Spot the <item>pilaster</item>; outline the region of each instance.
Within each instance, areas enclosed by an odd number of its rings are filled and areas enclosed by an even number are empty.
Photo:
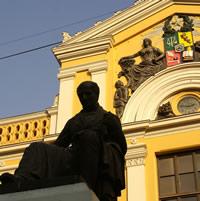
[[[105,61],[99,61],[101,62],[93,63],[89,68],[89,72],[91,73],[92,81],[96,82],[98,85],[100,89],[100,93],[99,100],[100,105],[104,107],[106,106],[106,76],[107,66],[107,62]]]
[[[74,84],[75,72],[69,72],[61,71],[58,76],[58,77],[60,80],[59,98],[58,111],[57,125],[56,132],[59,133],[60,133],[64,126],[67,120],[71,118],[73,114],[73,100]]]
[[[128,196],[128,201],[132,201],[134,198],[134,201],[146,201],[146,197],[145,180],[145,163],[146,149],[146,145],[144,144],[139,144],[135,145],[130,145],[128,146],[128,150],[126,156],[126,160],[127,180],[127,185],[128,193],[127,198]]]

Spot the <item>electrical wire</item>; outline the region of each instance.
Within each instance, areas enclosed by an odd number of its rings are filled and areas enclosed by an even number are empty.
[[[35,37],[51,32],[58,30],[65,27],[69,27],[71,26],[80,24],[91,20],[106,16],[114,13],[118,11],[119,9],[117,10],[109,11],[109,12],[96,16],[88,18],[78,21],[61,26],[41,32],[39,32],[35,34],[27,35],[27,36],[12,40],[1,43],[0,42],[0,46],[8,45],[9,44],[20,41],[31,38]],[[17,56],[28,53],[35,51],[37,51],[51,46],[56,45],[61,43],[61,40],[60,42],[56,42],[45,45],[38,47],[27,50],[20,52],[12,54],[6,56],[0,57],[0,60],[2,60]],[[119,10],[122,10],[126,8],[123,8]]]
[[[92,17],[86,18],[85,19],[74,22],[60,26],[44,31],[29,35],[19,38],[15,39],[0,43],[0,46],[4,46],[9,44],[12,43],[27,39],[35,37],[46,34],[46,33],[50,33],[51,32],[56,31],[63,28],[72,26],[84,23],[85,22],[96,19],[107,16],[108,15],[112,14],[118,11],[118,10],[112,10],[114,11],[110,11],[106,13]],[[123,8],[119,10],[121,10],[125,8]]]
[[[1,57],[0,56],[0,60],[7,59],[11,57],[13,57],[24,54],[35,51],[46,48],[51,46],[56,45],[61,43],[61,40],[60,42],[56,42],[42,46],[35,48],[27,50],[13,54]]]

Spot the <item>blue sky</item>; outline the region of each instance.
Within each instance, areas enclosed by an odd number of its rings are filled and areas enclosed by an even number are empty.
[[[126,8],[133,4],[134,0],[49,0],[0,0],[0,69],[1,67],[0,75],[0,118],[19,115],[43,110],[52,105],[54,97],[58,92],[59,84],[57,79],[57,75],[59,66],[51,50],[51,47],[5,59],[1,59],[2,57],[56,42],[63,40],[61,34],[64,31],[68,32],[72,35],[77,32],[82,31],[91,26],[97,21],[102,20],[110,16],[115,11],[121,10]]]

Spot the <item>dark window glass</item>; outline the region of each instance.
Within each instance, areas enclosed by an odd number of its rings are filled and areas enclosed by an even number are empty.
[[[157,157],[158,167],[159,185],[159,189],[160,201],[200,201],[200,150],[195,150],[191,151],[188,151],[160,156]]]
[[[180,191],[181,193],[186,192],[194,192],[195,190],[195,181],[194,174],[192,173],[188,173],[190,174],[186,174],[180,175]]]
[[[192,156],[191,154],[189,155],[190,154],[186,155],[180,156],[176,159],[178,159],[178,172],[181,173],[193,172],[193,167]]]
[[[173,158],[161,158],[163,159],[159,159],[159,175],[161,176],[174,175],[174,163]]]
[[[160,194],[163,195],[168,195],[175,194],[176,192],[175,177],[173,176],[169,176],[171,177],[165,177],[160,179]]]

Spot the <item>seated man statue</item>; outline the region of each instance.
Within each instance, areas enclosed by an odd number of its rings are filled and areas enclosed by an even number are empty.
[[[66,177],[72,175],[80,175],[91,189],[95,192],[100,201],[116,201],[118,196],[120,196],[120,191],[125,187],[124,180],[124,157],[127,150],[126,141],[121,126],[119,118],[110,112],[105,111],[98,103],[99,91],[99,87],[95,82],[89,81],[85,81],[80,84],[77,89],[78,96],[83,108],[81,111],[68,121],[60,134],[54,144],[49,144],[41,142],[35,142],[26,148],[23,156],[18,167],[13,175],[8,173],[4,173],[0,177],[2,184],[14,183],[18,186],[19,190],[24,181],[35,181],[40,179]]]

